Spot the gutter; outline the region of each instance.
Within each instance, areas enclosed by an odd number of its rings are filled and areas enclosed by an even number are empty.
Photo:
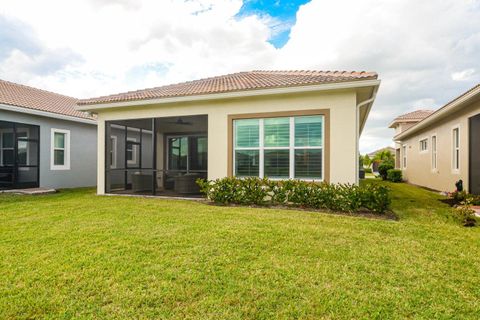
[[[0,110],[10,111],[15,112],[33,115],[51,118],[63,120],[76,122],[94,125],[98,125],[96,120],[77,117],[50,112],[22,107],[15,106],[11,105],[1,104],[0,102]]]
[[[363,130],[374,102],[380,85],[380,81],[378,79],[378,84],[373,87],[373,91],[370,98],[356,105],[356,150],[355,167],[354,165],[355,171],[355,182],[358,186],[359,182],[359,158],[360,154],[359,147],[359,139],[361,134]],[[359,124],[360,118],[359,120],[360,108],[367,105],[367,109],[363,123]]]
[[[184,102],[205,101],[239,98],[244,97],[265,96],[272,95],[296,93],[346,89],[353,89],[362,87],[379,86],[380,80],[365,80],[315,85],[291,87],[286,87],[265,89],[249,90],[221,93],[206,94],[187,96],[170,97],[153,99],[137,100],[118,102],[114,102],[94,104],[83,103],[78,104],[77,110],[82,111],[92,111],[100,109],[117,108],[135,106],[145,106],[157,104],[163,104]]]
[[[367,120],[370,112],[373,105],[374,100],[375,101],[377,93],[379,88],[380,82],[380,80],[378,80],[378,84],[375,86],[374,87],[373,92],[371,98],[366,100],[362,102],[357,105],[357,110],[358,110],[363,106],[369,104],[365,115],[365,120],[361,125],[359,132],[359,136],[361,134],[363,130]]]

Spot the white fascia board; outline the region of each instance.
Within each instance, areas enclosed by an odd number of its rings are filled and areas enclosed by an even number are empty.
[[[84,105],[78,105],[77,110],[82,111],[93,111],[101,109],[115,108],[161,104],[184,102],[204,101],[259,96],[297,93],[321,91],[331,90],[350,89],[373,86],[377,86],[380,84],[380,80],[361,80],[359,81],[354,81],[337,83],[333,83],[305,86],[265,89],[249,90],[221,93],[174,97],[142,100],[137,100],[122,102],[118,102]]]
[[[12,111],[15,112],[33,115],[64,120],[94,125],[98,125],[97,124],[96,120],[87,119],[71,116],[54,113],[40,110],[32,109],[10,105],[0,104],[0,110]]]
[[[480,86],[478,88],[455,100],[444,106],[436,111],[431,115],[403,132],[400,133],[394,137],[394,140],[401,140],[405,138],[434,123],[434,122],[455,112],[467,103],[473,98],[480,94]]]

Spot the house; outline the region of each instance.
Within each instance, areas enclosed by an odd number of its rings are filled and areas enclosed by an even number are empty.
[[[276,71],[252,71],[231,74],[182,83],[88,99],[78,101],[79,110],[96,113],[98,122],[98,193],[186,194],[198,192],[194,181],[198,178],[214,179],[229,176],[254,176],[281,179],[291,178],[344,183],[357,183],[359,172],[358,142],[380,83],[375,72]]]
[[[480,83],[434,112],[424,110],[398,117],[391,123],[390,127],[396,130],[395,136],[396,152],[398,156],[397,167],[402,169],[404,179],[410,183],[427,187],[435,190],[446,191],[455,190],[455,183],[462,179],[464,188],[473,193],[480,193]]]
[[[87,186],[94,186],[96,182],[96,120],[84,112],[76,110],[77,99],[6,81],[0,80],[0,189],[28,188],[35,187],[64,188]]]
[[[415,110],[415,111],[404,114],[397,117],[390,123],[389,127],[395,130],[395,136],[408,129],[417,123],[421,121],[430,115],[435,111],[433,110]],[[395,166],[397,169],[401,168],[401,163],[400,165],[401,158],[400,154],[401,150],[401,145],[396,142],[394,151],[395,157]]]
[[[390,152],[393,155],[395,155],[395,149],[392,147],[388,146],[374,151],[367,154],[372,161],[377,155],[378,154],[383,152],[386,151]],[[378,168],[380,164],[380,162],[374,161],[371,165],[373,173],[374,172],[378,172]]]

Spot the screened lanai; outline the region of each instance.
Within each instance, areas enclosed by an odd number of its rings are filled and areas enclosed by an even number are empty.
[[[106,144],[105,165],[106,193],[158,195],[187,197],[196,197],[201,195],[196,180],[207,177],[208,145],[208,120],[206,115],[189,116],[107,121],[106,125]]]

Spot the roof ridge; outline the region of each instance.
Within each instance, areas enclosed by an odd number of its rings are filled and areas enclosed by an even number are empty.
[[[12,85],[22,87],[33,90],[38,91],[44,92],[50,94],[52,94],[63,97],[76,100],[77,101],[81,99],[54,92],[43,89],[37,88],[23,84],[10,81],[2,79],[0,79],[0,82],[4,82],[9,84]]]
[[[165,88],[189,84],[202,81],[206,81],[216,79],[242,74],[248,74],[248,71],[243,71],[239,72],[231,73],[227,74],[218,76],[207,77],[198,79],[184,81],[168,84],[157,86],[140,89],[125,91],[117,93],[98,96],[94,97],[93,99],[97,99],[127,94],[131,94],[150,91],[152,90],[156,90],[161,88]],[[80,101],[89,100],[93,98],[86,98],[84,99],[77,99]]]
[[[350,71],[342,70],[307,70],[303,69],[291,70],[281,70],[275,69],[273,70],[254,70],[250,71],[250,73],[273,74],[281,73],[288,74],[325,74],[337,76],[346,75],[344,74],[352,75],[356,74],[361,75],[369,75],[367,76],[377,75],[377,73],[373,71],[358,71],[354,70]]]
[[[143,100],[180,96],[187,96],[197,94],[206,94],[227,92],[253,90],[265,88],[290,87],[294,86],[344,82],[378,78],[378,74],[374,72],[358,71],[330,71],[308,70],[292,70],[288,71],[272,70],[255,70],[251,71],[243,71],[169,84],[147,88],[140,89],[88,98],[79,100],[78,105],[83,105],[113,102]]]

